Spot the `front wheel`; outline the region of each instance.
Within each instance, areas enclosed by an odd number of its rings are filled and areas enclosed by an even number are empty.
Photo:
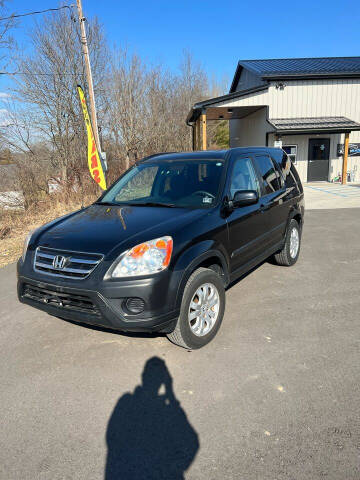
[[[225,291],[223,282],[218,274],[211,269],[203,268],[198,268],[190,277],[185,287],[181,305],[180,314],[175,328],[173,332],[167,335],[170,341],[178,345],[188,349],[197,349],[203,347],[214,338],[220,327],[223,318],[225,306]]]
[[[292,219],[289,224],[286,235],[285,243],[283,249],[278,253],[274,255],[275,261],[278,265],[285,266],[291,266],[295,264],[298,258],[300,250],[301,236],[301,231],[300,227],[298,223],[295,219]]]

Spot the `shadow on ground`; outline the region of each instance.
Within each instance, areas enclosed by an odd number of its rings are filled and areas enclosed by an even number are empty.
[[[172,379],[164,361],[156,356],[146,362],[142,375],[142,384],[136,387],[133,393],[126,393],[118,401],[110,418],[106,432],[107,454],[105,473],[105,480],[138,480],[142,479],[155,480],[179,480],[184,479],[184,472],[189,468],[195,457],[199,448],[199,442],[198,435],[189,422],[186,415],[175,396],[172,387]]]
[[[67,319],[57,316],[54,317],[57,318],[65,322],[87,329],[91,330],[104,332],[131,338],[152,338],[165,337],[166,335],[160,332],[131,332],[114,329],[105,327],[106,326],[95,325],[84,323],[79,322],[72,320]]]
[[[165,337],[167,334],[160,332],[153,331],[155,332],[140,332],[124,331],[106,327],[105,326],[88,324],[60,317],[61,316],[54,315],[54,317],[71,324],[76,325],[82,328],[109,333],[132,338],[152,338]],[[226,291],[234,287],[244,279],[253,273],[262,266],[266,263],[273,265],[277,265],[273,257],[271,256],[252,268],[247,272],[235,280],[230,283],[226,286]]]

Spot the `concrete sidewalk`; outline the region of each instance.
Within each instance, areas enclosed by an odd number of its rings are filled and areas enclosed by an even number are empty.
[[[304,183],[305,203],[306,210],[321,209],[330,209],[353,208],[360,208],[360,185],[342,185],[337,183],[323,182],[315,182],[311,183]]]

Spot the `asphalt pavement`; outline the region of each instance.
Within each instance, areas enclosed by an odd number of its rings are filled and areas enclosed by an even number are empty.
[[[316,479],[359,480],[360,476],[360,220],[360,208],[331,210],[313,210],[306,213],[301,255],[297,264],[290,269],[265,263],[228,290],[226,311],[222,328],[213,342],[199,351],[189,352],[173,345],[163,336],[127,335],[87,328],[55,318],[19,303],[16,298],[15,265],[0,269],[0,413],[0,479],[63,479],[167,479],[312,480]]]

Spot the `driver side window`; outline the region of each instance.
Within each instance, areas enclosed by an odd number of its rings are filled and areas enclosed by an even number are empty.
[[[259,182],[258,178],[256,174],[250,158],[240,158],[235,160],[231,177],[230,190],[231,198],[233,198],[236,191],[249,190],[254,190],[260,193],[260,189]]]
[[[127,201],[137,199],[145,198],[150,196],[152,189],[155,177],[158,170],[157,166],[149,167],[141,171],[134,169],[132,177],[123,185],[119,193],[115,196],[115,201]]]

